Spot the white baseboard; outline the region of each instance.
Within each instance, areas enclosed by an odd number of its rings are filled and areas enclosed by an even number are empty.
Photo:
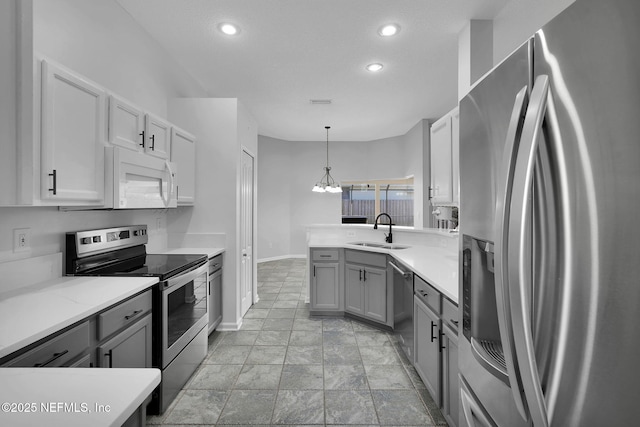
[[[242,325],[242,318],[239,323],[229,323],[221,322],[216,328],[216,330],[221,331],[238,331]]]
[[[265,262],[274,261],[285,259],[298,258],[298,259],[307,258],[307,254],[288,254],[290,255],[286,255],[278,256],[274,257],[264,258],[257,260],[257,263],[261,263]]]

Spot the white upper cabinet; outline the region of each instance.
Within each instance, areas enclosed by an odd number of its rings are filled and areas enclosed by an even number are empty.
[[[430,135],[431,174],[430,197],[432,204],[437,205],[457,205],[458,201],[458,182],[459,178],[458,155],[458,110],[457,108],[452,111],[437,121],[432,124]]]
[[[171,139],[171,124],[168,122],[152,114],[147,113],[145,117],[145,136],[144,149],[146,153],[162,159],[169,159],[171,151],[170,149]]]
[[[179,128],[174,126],[171,132],[171,162],[177,163],[177,168],[179,175],[179,183],[177,187],[178,205],[193,205],[195,201],[195,191],[196,181],[195,166],[196,162],[195,141],[195,136]]]
[[[104,150],[106,94],[102,88],[62,67],[42,60],[41,173],[41,196],[43,200],[56,201],[56,205],[101,204],[104,198]]]
[[[109,141],[111,144],[136,151],[142,151],[145,143],[144,133],[145,115],[143,111],[126,100],[115,95],[109,96]]]

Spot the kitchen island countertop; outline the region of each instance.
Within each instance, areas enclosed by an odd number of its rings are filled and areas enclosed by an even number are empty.
[[[0,425],[13,426],[63,426],[67,427],[82,426],[121,426],[144,402],[160,382],[161,374],[159,370],[150,368],[134,369],[39,368],[0,368],[0,400],[2,407],[0,414]]]

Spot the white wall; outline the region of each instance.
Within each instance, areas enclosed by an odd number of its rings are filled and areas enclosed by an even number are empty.
[[[576,0],[538,0],[534,1],[514,0],[510,0],[493,20],[493,27],[494,31],[493,36],[494,44],[493,55],[493,61],[494,65],[499,63],[513,51],[523,43],[545,24],[563,10]]]
[[[311,142],[285,141],[259,136],[258,209],[258,261],[292,255],[304,255],[306,251],[306,227],[311,224],[341,224],[341,194],[313,193],[310,188],[323,176],[326,159],[326,141]],[[397,178],[413,175],[416,195],[416,223],[419,228],[422,220],[423,168],[422,160],[426,131],[428,139],[428,128],[426,119],[415,125],[406,135],[374,141],[329,142],[329,162],[332,177],[339,182],[343,181]]]
[[[179,208],[168,213],[168,228],[171,233],[222,233],[226,235],[224,262],[223,287],[223,317],[220,329],[235,329],[241,321],[238,293],[240,243],[239,238],[240,217],[239,213],[240,191],[240,163],[243,146],[256,156],[257,152],[257,124],[243,105],[236,98],[178,98],[169,101],[169,117],[175,124],[188,130],[196,136],[196,201],[194,207]]]
[[[290,254],[291,238],[291,200],[292,196],[291,189],[293,180],[291,176],[291,165],[294,159],[290,142],[263,136],[259,136],[259,147],[260,165],[258,177],[258,218],[257,237],[258,259]]]
[[[166,118],[168,98],[186,96],[205,96],[205,90],[174,60],[166,52],[115,0],[34,0],[34,50],[51,58],[135,103],[144,109]]]
[[[166,118],[167,98],[179,96],[204,96],[204,89],[172,59],[158,45],[115,1],[95,0],[34,0],[34,48],[38,52],[98,83],[150,111]],[[28,207],[24,208],[0,208],[0,262],[35,255],[64,251],[64,232],[131,224],[148,224],[150,231],[150,249],[162,246],[166,239],[166,212],[159,210],[144,210],[120,212],[101,211],[79,212],[60,212],[55,208]],[[31,253],[12,253],[13,228],[31,228]],[[159,218],[160,230],[156,227]]]

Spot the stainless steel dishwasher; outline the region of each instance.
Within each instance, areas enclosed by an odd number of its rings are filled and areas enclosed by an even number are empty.
[[[414,362],[414,332],[413,299],[414,291],[413,272],[396,261],[389,261],[388,263],[393,269],[394,315],[394,334],[409,361]]]

